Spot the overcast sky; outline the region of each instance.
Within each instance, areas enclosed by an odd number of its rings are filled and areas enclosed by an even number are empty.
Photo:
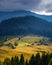
[[[52,0],[0,0],[0,11],[9,11],[20,10],[24,10],[22,9],[27,10],[41,14],[45,14],[52,15]]]

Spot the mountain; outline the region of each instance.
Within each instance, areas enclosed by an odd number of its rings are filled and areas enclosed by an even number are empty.
[[[5,20],[1,22],[0,23],[0,36],[13,35],[40,35],[50,37],[52,38],[52,22],[47,22],[47,21],[34,16],[24,16],[22,17],[16,17],[6,20]]]
[[[0,11],[0,21],[11,18],[16,17],[29,15],[32,15],[33,13],[29,11],[23,10],[18,10],[16,11],[12,11],[6,12],[8,11],[4,12],[6,11],[2,12],[4,11]]]
[[[10,12],[6,11],[0,11],[0,21],[10,18],[15,17],[24,16],[28,15],[29,16],[35,16],[48,21],[52,21],[52,15],[48,16],[50,15],[45,16],[47,15],[40,15],[29,11],[23,10],[19,10],[15,11],[8,11]]]

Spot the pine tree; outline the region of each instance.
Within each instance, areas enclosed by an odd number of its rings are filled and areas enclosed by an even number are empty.
[[[15,65],[19,65],[19,60],[18,56],[15,56],[14,60],[15,64]]]
[[[35,65],[36,64],[34,55],[33,54],[29,61],[29,65]]]
[[[50,59],[49,58],[49,54],[47,53],[43,53],[42,55],[42,59],[41,62],[42,60],[42,65],[48,65],[48,63]]]
[[[37,53],[35,58],[36,60],[36,65],[40,65],[41,60],[40,55],[41,54]]]
[[[11,59],[11,65],[15,65],[15,62],[13,56]]]
[[[49,53],[48,53],[44,56],[46,56],[46,65],[48,65],[49,62],[51,58],[50,57]]]
[[[1,61],[0,60],[0,65],[1,65]]]
[[[25,63],[23,54],[21,54],[20,60],[19,64],[22,65],[26,64]]]
[[[29,65],[28,62],[28,61],[27,59],[25,65]]]

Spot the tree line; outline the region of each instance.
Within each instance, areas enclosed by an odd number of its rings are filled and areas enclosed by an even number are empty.
[[[18,56],[13,57],[10,59],[6,58],[2,63],[0,60],[0,65],[52,65],[52,52],[51,54],[47,53],[42,53],[42,56],[40,56],[40,53],[37,53],[35,57],[33,53],[31,57],[28,61],[28,59],[26,60],[24,60],[24,57],[22,53],[20,58],[19,60]]]

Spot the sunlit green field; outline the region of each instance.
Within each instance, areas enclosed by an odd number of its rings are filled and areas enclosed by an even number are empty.
[[[4,44],[6,44],[10,43],[14,45],[14,43],[17,43],[19,47],[20,46],[24,46],[34,44],[35,45],[40,44],[38,43],[42,40],[45,40],[42,42],[49,43],[49,38],[40,36],[23,36],[25,37],[20,37],[20,41],[18,37],[14,38],[11,39],[4,42]]]
[[[39,51],[40,55],[44,52],[48,53],[52,53],[52,45],[51,44],[49,45],[38,45],[40,40],[42,40],[44,38],[48,44],[49,42],[49,38],[45,37],[37,36],[25,36],[23,37],[19,38],[21,39],[17,38],[19,37],[13,38],[4,42],[2,43],[5,44],[1,47],[0,48],[0,58],[2,62],[6,57],[11,58],[11,57],[16,55],[19,56],[20,59],[20,55],[23,54],[24,54],[26,60],[28,58],[29,59],[33,53],[35,56],[37,52],[38,53]],[[11,44],[16,48],[12,49],[11,47],[7,46],[4,46],[7,44]],[[17,44],[15,47],[14,43],[18,43]]]

